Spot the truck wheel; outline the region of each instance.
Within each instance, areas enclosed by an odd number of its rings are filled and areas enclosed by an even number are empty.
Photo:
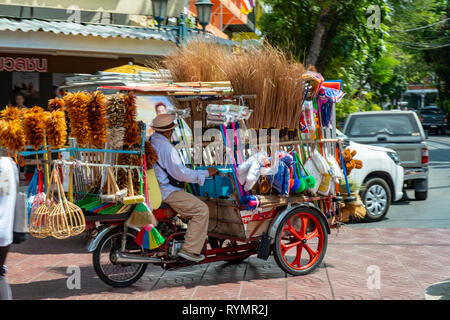
[[[366,208],[366,212],[365,221],[372,222],[379,221],[384,218],[388,211],[390,206],[391,200],[391,192],[389,187],[386,181],[380,178],[370,178],[366,183],[366,187],[361,193],[361,197]]]
[[[427,193],[429,192],[425,191],[423,192],[415,191],[415,198],[416,200],[420,200],[422,201],[427,199]]]

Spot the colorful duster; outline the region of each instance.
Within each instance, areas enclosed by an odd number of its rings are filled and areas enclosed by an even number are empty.
[[[152,224],[145,226],[142,228],[138,234],[135,239],[135,243],[141,246],[145,249],[153,250],[161,246],[165,241],[165,239],[158,231]]]

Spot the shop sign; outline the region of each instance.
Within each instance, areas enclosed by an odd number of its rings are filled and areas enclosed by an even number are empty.
[[[33,58],[25,58],[19,57],[15,58],[9,57],[0,57],[0,71],[17,72],[47,72],[47,59]]]

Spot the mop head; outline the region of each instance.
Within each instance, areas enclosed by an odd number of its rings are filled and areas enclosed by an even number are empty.
[[[302,178],[297,180],[299,180],[298,188],[295,191],[299,193],[302,192],[307,189],[307,187],[305,179]]]
[[[311,189],[315,187],[317,182],[316,183],[316,179],[312,176],[308,176],[305,178],[306,188],[307,189]]]
[[[44,131],[45,127],[44,116],[44,111],[41,107],[35,106],[29,109],[24,112],[24,117],[23,122],[25,137],[26,135],[27,145],[32,146],[34,150],[38,150],[43,144],[44,146],[45,138]]]
[[[8,107],[1,112],[0,127],[0,145],[12,152],[16,152],[21,151],[24,147],[26,143],[25,134],[22,125],[21,117],[22,115],[21,111],[17,108],[13,107]]]
[[[90,99],[87,106],[88,112],[89,134],[89,140],[90,144],[97,148],[103,148],[106,142],[106,98],[104,94],[99,91],[88,94]]]
[[[64,146],[66,142],[67,134],[67,128],[65,116],[65,112],[61,109],[56,109],[51,112],[45,112],[44,117],[44,121],[49,144],[54,148],[60,148]]]
[[[69,93],[64,96],[65,106],[70,120],[71,134],[78,142],[79,146],[84,147],[88,145],[89,141],[89,124],[87,114],[88,116],[88,109],[89,95],[85,92],[78,92],[76,93]]]
[[[157,248],[164,244],[165,240],[165,239],[151,223],[150,225],[144,226],[140,231],[134,240],[136,244],[137,244],[145,249],[152,250]]]
[[[48,109],[51,111],[64,110],[65,103],[64,99],[60,98],[56,98],[54,99],[50,99],[48,102]]]
[[[136,96],[131,92],[125,96],[124,100],[126,113],[125,114],[125,119],[124,128],[125,126],[124,145],[127,146],[132,146],[140,141],[140,136],[139,127],[136,118],[137,117],[136,110]]]

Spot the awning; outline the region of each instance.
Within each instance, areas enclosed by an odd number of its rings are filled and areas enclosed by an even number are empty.
[[[148,28],[132,26],[95,24],[81,23],[76,23],[64,21],[58,21],[38,19],[6,18],[0,18],[0,31],[20,31],[25,33],[34,32],[39,32],[52,33],[58,35],[66,35],[92,37],[97,37],[105,39],[114,38],[146,40],[157,40],[177,43],[177,35],[176,30],[163,28]],[[204,33],[196,30],[188,30],[186,38],[187,41],[204,40],[210,42],[218,43],[222,45],[236,45],[237,43],[233,41],[216,37],[208,33]],[[2,45],[0,41],[0,48]]]

